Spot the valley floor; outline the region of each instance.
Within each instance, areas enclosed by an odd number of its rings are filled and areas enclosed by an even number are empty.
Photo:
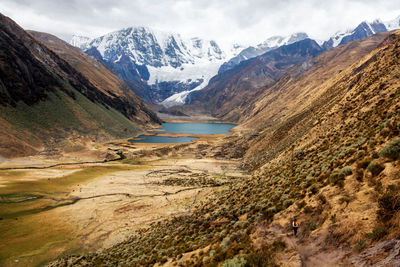
[[[206,139],[201,139],[195,143],[175,145],[157,145],[147,144],[133,145],[126,141],[103,144],[92,144],[90,148],[76,152],[66,153],[61,156],[38,156],[0,161],[0,232],[2,233],[0,245],[0,266],[33,266],[45,263],[63,254],[79,253],[106,248],[124,240],[139,228],[147,227],[153,222],[176,215],[189,213],[192,206],[216,190],[246,176],[237,167],[237,161],[203,157],[196,154],[196,146],[200,143],[204,145],[211,143],[217,146],[221,137],[213,137]],[[122,152],[123,158],[116,156]]]

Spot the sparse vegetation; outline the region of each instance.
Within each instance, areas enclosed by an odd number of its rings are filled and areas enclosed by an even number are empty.
[[[378,175],[384,170],[384,166],[381,164],[377,162],[373,161],[371,161],[368,165],[367,169],[373,176],[377,176]]]
[[[388,188],[384,194],[378,199],[379,208],[378,213],[378,215],[381,221],[385,223],[389,221],[392,217],[393,218],[396,213],[400,212],[400,187],[398,186],[393,186]]]
[[[378,154],[381,158],[382,157],[388,158],[392,160],[396,160],[400,158],[400,138],[395,138],[395,139],[388,143]]]
[[[285,115],[282,120],[260,129],[260,133],[250,139],[246,135],[233,137],[225,147],[214,152],[213,156],[245,155],[244,167],[251,171],[256,170],[251,177],[226,186],[214,195],[210,195],[188,216],[176,216],[167,221],[156,222],[148,229],[144,229],[128,240],[102,252],[88,255],[80,264],[127,265],[146,266],[169,259],[184,266],[217,266],[225,264],[252,266],[278,266],[276,254],[283,251],[285,246],[278,243],[271,243],[273,237],[260,233],[260,246],[256,247],[253,242],[258,230],[268,228],[271,222],[280,222],[283,216],[301,215],[304,220],[304,231],[301,238],[306,242],[313,242],[318,238],[306,239],[321,232],[327,235],[327,243],[340,247],[354,247],[358,251],[391,235],[398,212],[398,190],[396,186],[390,186],[398,173],[398,162],[393,162],[392,152],[375,152],[389,139],[393,137],[399,121],[398,106],[400,90],[394,81],[386,81],[387,73],[400,62],[400,56],[397,52],[400,37],[396,37],[387,48],[380,50],[366,61],[359,62],[359,68],[346,70],[321,92],[321,96],[298,114]],[[182,260],[187,252],[195,253],[190,259]],[[236,154],[233,146],[236,142],[240,148]],[[204,254],[194,252],[208,247]],[[164,180],[177,184],[178,180]],[[376,203],[380,209],[375,215]],[[327,219],[328,230],[324,227]],[[385,66],[378,68],[379,63]],[[259,125],[261,120],[253,125]]]
[[[389,232],[387,228],[383,227],[377,227],[372,230],[372,232],[368,233],[365,234],[366,237],[371,239],[375,241],[377,241],[381,239],[387,235],[388,235]]]
[[[329,182],[332,184],[337,185],[341,187],[343,187],[344,183],[345,175],[341,172],[333,172],[329,177]]]
[[[353,171],[352,172],[352,167],[350,166],[346,166],[341,169],[341,173],[342,173],[346,176],[352,175]]]

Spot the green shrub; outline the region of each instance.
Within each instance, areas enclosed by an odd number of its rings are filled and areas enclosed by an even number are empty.
[[[323,204],[326,204],[327,202],[327,198],[326,200],[325,194],[324,196],[321,192],[318,196],[318,200]]]
[[[304,212],[307,213],[312,213],[313,211],[313,207],[307,205],[307,206],[304,207]]]
[[[389,143],[377,154],[381,157],[390,158],[388,159],[396,160],[400,158],[400,138],[396,138]]]
[[[352,174],[353,173],[352,171],[352,167],[350,166],[346,166],[341,169],[341,173],[342,173],[346,176],[348,176]]]
[[[360,182],[364,181],[363,180],[364,172],[364,170],[360,168],[357,168],[355,171],[355,175],[354,175],[356,180]]]
[[[229,259],[223,262],[222,267],[241,267],[245,266],[246,262],[247,261],[243,258],[239,258],[235,257],[236,258]]]
[[[371,233],[366,233],[365,236],[375,241],[377,241],[381,239],[386,236],[389,232],[385,227],[377,227],[376,229],[375,227]]]
[[[299,210],[300,209],[301,210],[306,204],[304,200],[303,201],[297,202],[296,203],[296,204]]]
[[[259,250],[254,250],[249,254],[247,255],[246,260],[246,267],[250,267],[257,266],[262,267],[275,266],[275,259],[274,261],[275,255],[275,250],[274,252],[271,248],[264,246]]]
[[[349,194],[346,193],[344,196],[339,199],[339,201],[342,205],[342,203],[346,203],[347,206],[353,199],[354,201],[354,197],[349,195]]]
[[[377,212],[378,216],[382,222],[386,222],[390,220],[395,214],[396,213],[400,211],[400,190],[396,187],[395,187],[390,190],[386,190],[388,191],[382,195],[378,200],[378,206],[379,208]]]
[[[373,161],[371,161],[368,166],[367,169],[373,176],[377,176],[378,175],[383,171],[385,167],[381,164]]]
[[[309,189],[312,194],[316,194],[319,190],[320,186],[321,185],[317,183],[313,183],[315,184],[311,185]]]
[[[336,223],[337,219],[337,215],[335,214],[334,214],[330,216],[330,218],[332,222],[332,223]]]
[[[317,229],[317,225],[315,221],[312,220],[308,223],[308,227],[310,231],[313,231]]]
[[[367,157],[368,158],[365,158],[359,162],[357,163],[357,167],[359,168],[366,169],[370,163],[371,162],[371,158]]]
[[[338,186],[343,187],[344,183],[345,175],[343,173],[339,172],[336,172],[332,173],[329,177],[329,181],[331,184],[340,185]]]

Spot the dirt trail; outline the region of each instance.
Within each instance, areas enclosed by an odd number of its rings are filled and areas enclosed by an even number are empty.
[[[301,267],[330,267],[343,266],[340,261],[341,261],[345,253],[346,252],[340,249],[334,250],[325,250],[323,245],[325,237],[321,235],[315,237],[311,237],[311,240],[307,240],[306,242],[302,241],[300,237],[302,232],[300,227],[298,235],[296,238],[292,233],[287,233],[282,226],[278,225],[272,225],[267,229],[275,236],[282,239],[287,245],[289,250],[293,251],[288,258],[282,258],[282,266]]]

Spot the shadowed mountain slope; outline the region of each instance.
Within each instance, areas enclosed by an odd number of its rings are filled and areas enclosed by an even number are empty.
[[[117,86],[105,87],[96,75],[88,76],[89,70],[83,75],[64,60],[53,50],[29,34],[7,17],[0,15],[0,119],[2,127],[0,127],[0,147],[1,155],[9,157],[35,153],[53,143],[74,133],[101,138],[111,138],[129,136],[138,132],[140,128],[150,124],[160,122],[156,116],[143,104],[141,100],[121,87]]]

